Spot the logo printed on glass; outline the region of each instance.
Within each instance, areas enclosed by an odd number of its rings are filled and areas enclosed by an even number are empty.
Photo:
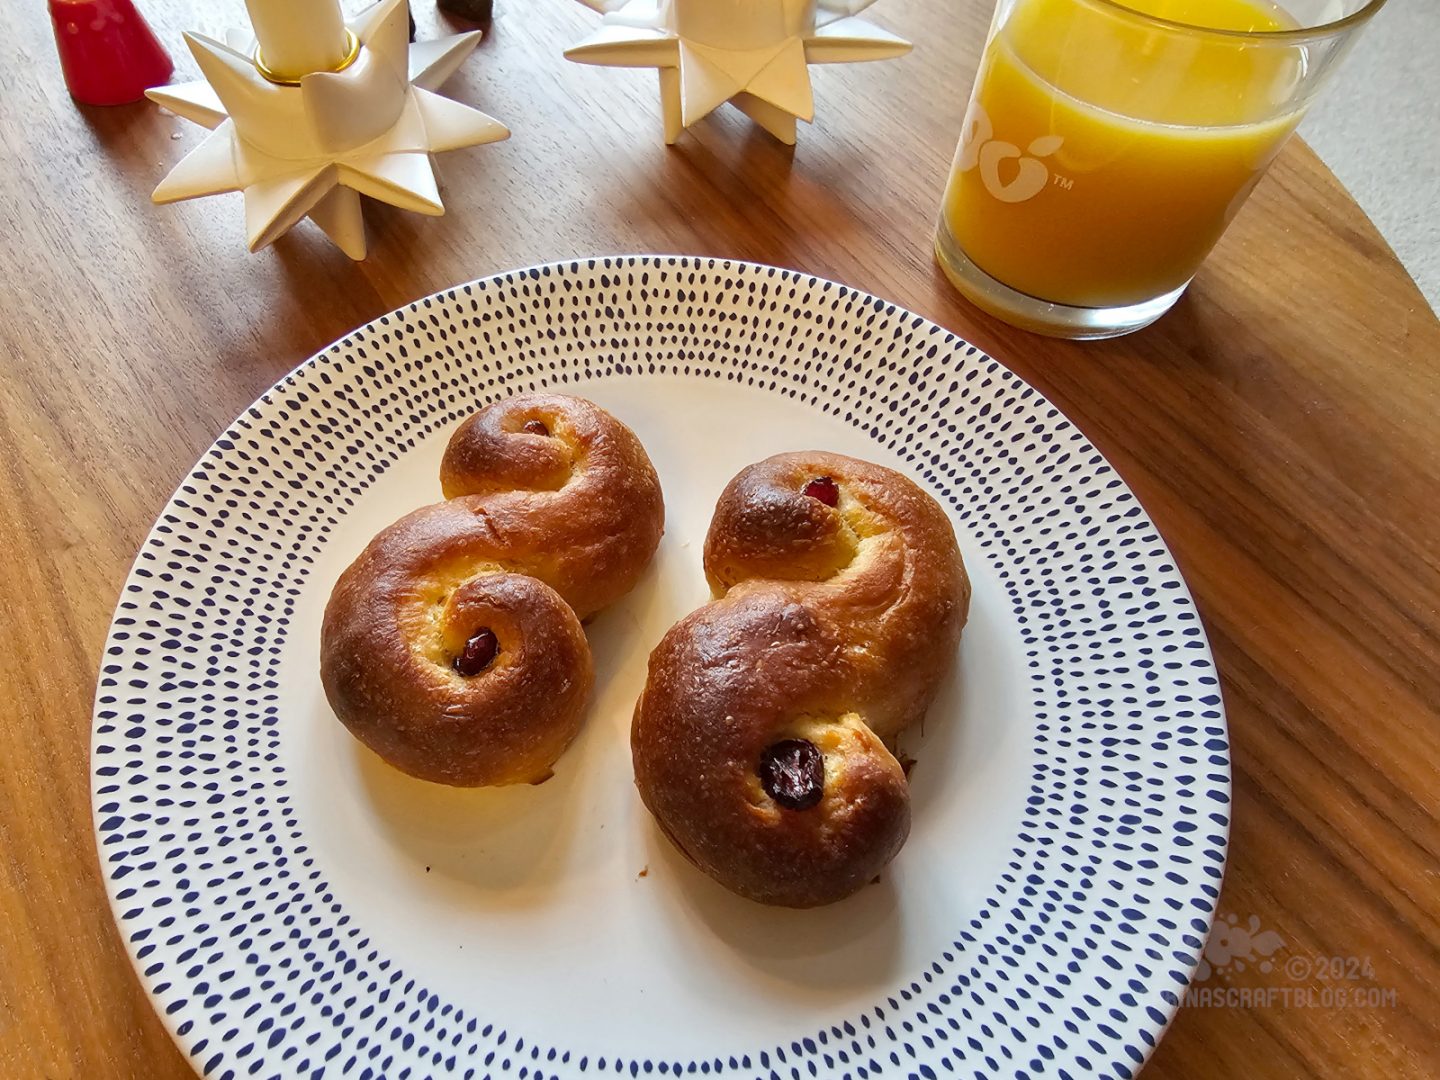
[[[957,169],[966,173],[978,165],[983,186],[990,195],[1006,204],[1024,202],[1038,195],[1050,182],[1050,171],[1041,159],[1055,154],[1063,144],[1063,137],[1051,134],[1038,137],[1030,142],[1024,153],[1016,144],[994,138],[993,126],[983,107],[976,101],[971,101],[962,127],[962,137],[957,155]],[[1000,174],[1001,163],[1018,160],[1017,172],[1009,181],[1002,181]]]

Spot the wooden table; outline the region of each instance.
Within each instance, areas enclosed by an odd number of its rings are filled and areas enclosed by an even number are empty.
[[[238,196],[158,209],[147,194],[201,132],[150,106],[80,109],[65,94],[44,12],[31,3],[4,39],[0,177],[0,342],[0,555],[4,584],[0,667],[0,1077],[186,1077],[189,1073],[133,977],[104,898],[91,830],[87,751],[98,657],[122,579],[148,526],[192,461],[244,406],[292,366],[354,326],[438,288],[521,264],[610,252],[705,253],[794,266],[881,294],[954,329],[1002,359],[1067,413],[1123,473],[1172,545],[1203,612],[1225,682],[1235,767],[1234,839],[1220,911],[1282,935],[1291,955],[1368,959],[1383,1000],[1373,1007],[1216,1007],[1182,1010],[1146,1076],[1440,1076],[1440,495],[1440,325],[1380,237],[1324,167],[1298,142],[1285,151],[1181,304],[1156,327],[1113,343],[1076,345],[1035,338],[982,316],[952,293],[929,256],[931,227],[989,13],[985,0],[886,0],[873,17],[922,43],[901,62],[814,70],[819,119],[792,152],[726,109],[665,149],[653,73],[575,67],[559,57],[596,19],[577,3],[502,1],[490,36],[448,91],[510,122],[512,141],[442,158],[448,216],[436,221],[370,205],[371,258],[354,265],[307,225],[258,256],[245,254]],[[241,1],[151,0],[149,16],[188,76],[179,30],[239,24]],[[428,3],[418,13],[423,37],[442,26]],[[1356,986],[1318,970],[1305,986]]]

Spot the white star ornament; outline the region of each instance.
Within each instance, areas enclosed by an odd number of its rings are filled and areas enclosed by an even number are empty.
[[[795,144],[797,120],[813,121],[814,103],[808,65],[890,59],[910,51],[910,43],[855,16],[875,0],[580,0],[605,16],[599,29],[564,54],[574,62],[617,67],[657,67],[659,74],[666,143],[673,144],[683,130],[728,101],[783,142]]]
[[[173,168],[155,190],[152,199],[162,204],[227,192],[244,192],[247,243],[252,252],[267,246],[308,215],[351,259],[364,259],[366,244],[360,197],[364,195],[420,214],[443,215],[431,154],[506,139],[509,129],[491,116],[433,92],[478,45],[479,31],[412,45],[408,42],[408,0],[381,0],[347,25],[356,42],[350,61],[339,70],[308,73],[292,84],[280,84],[263,74],[257,64],[253,36],[246,31],[227,34],[228,44],[193,32],[184,35],[205,79],[151,90],[149,98],[213,132]]]

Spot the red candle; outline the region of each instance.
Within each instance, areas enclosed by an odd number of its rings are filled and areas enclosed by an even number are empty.
[[[147,88],[167,83],[173,71],[173,63],[131,0],[49,0],[49,7],[63,74],[69,91],[78,102],[95,105],[115,105],[140,100]]]

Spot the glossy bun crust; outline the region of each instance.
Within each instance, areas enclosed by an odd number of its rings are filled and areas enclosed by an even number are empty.
[[[321,679],[333,710],[351,732],[390,764],[418,778],[460,787],[542,781],[578,731],[593,680],[593,665],[581,621],[629,592],[646,568],[663,534],[663,503],[657,475],[640,442],[626,426],[589,401],[557,395],[525,395],[493,404],[466,420],[451,437],[440,468],[445,501],[416,510],[379,533],[335,584],[322,626]],[[468,641],[493,634],[493,658],[474,674],[462,674]]]
[[[632,748],[638,791],[664,832],[691,861],[727,888],[757,901],[801,908],[837,901],[871,881],[903,845],[910,828],[910,799],[904,771],[888,747],[901,730],[922,717],[951,666],[968,610],[970,586],[949,520],[937,503],[907,478],[882,467],[833,453],[782,454],[747,468],[729,484],[719,500],[706,542],[703,562],[716,599],[674,626],[650,656],[649,676],[632,725]],[[792,766],[774,771],[768,759],[779,756]]]

